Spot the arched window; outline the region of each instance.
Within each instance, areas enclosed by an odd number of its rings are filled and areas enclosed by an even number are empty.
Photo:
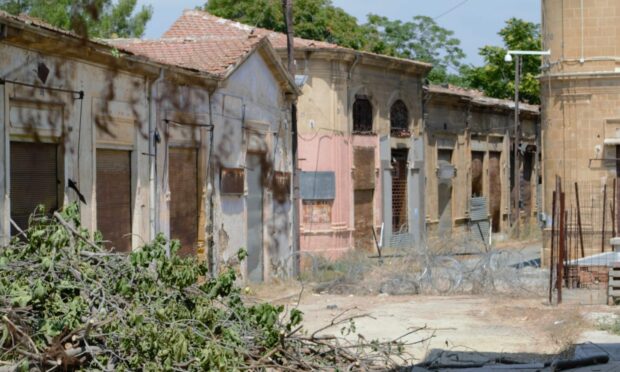
[[[391,134],[400,134],[407,133],[409,128],[409,116],[407,107],[402,100],[397,100],[392,104],[390,111],[390,116]]]
[[[358,96],[355,101],[353,105],[353,133],[371,133],[373,128],[372,121],[373,110],[372,109],[372,105],[368,98],[364,96]]]

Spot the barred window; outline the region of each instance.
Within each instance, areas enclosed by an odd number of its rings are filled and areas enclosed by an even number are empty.
[[[362,97],[357,97],[353,105],[353,133],[368,133],[372,132],[373,127],[372,118],[373,112],[371,103],[368,98]]]
[[[397,134],[402,133],[408,131],[409,117],[407,106],[405,104],[402,100],[398,100],[391,105],[390,114],[390,120],[391,130],[392,134]]]

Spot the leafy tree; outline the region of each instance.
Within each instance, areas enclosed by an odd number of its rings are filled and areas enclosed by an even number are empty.
[[[486,46],[480,49],[480,55],[484,57],[485,64],[480,67],[466,66],[461,70],[464,83],[469,87],[482,90],[487,95],[493,97],[511,99],[514,95],[515,62],[509,63],[504,61],[507,50],[542,50],[540,25],[515,18],[511,18],[506,22],[506,26],[500,30],[499,35],[503,38],[504,47],[494,46]],[[539,56],[521,56],[521,80],[519,87],[521,100],[536,104],[540,103],[540,90],[539,83],[536,77],[539,73],[541,61]]]
[[[0,0],[0,9],[13,14],[20,14],[24,13],[43,20],[57,27],[73,31],[83,36],[98,37],[141,37],[144,33],[145,27],[152,15],[152,6],[143,6],[135,13],[137,0],[57,0],[53,1],[47,0]]]
[[[295,36],[315,40],[325,41],[356,49],[361,49],[365,43],[364,29],[358,24],[356,18],[350,15],[340,8],[334,6],[330,0],[296,0],[294,4],[293,21]],[[280,32],[286,31],[281,4],[281,0],[209,0],[203,8],[209,12],[217,16],[238,21],[247,24]]]
[[[454,33],[438,25],[431,17],[416,15],[410,22],[403,22],[399,20],[391,20],[386,17],[373,14],[368,14],[368,21],[364,26],[368,37],[366,49],[376,53],[433,63],[434,67],[429,76],[430,82],[441,83],[447,82],[458,83],[458,76],[453,73],[449,73],[448,68],[458,72],[461,65],[461,60],[466,56],[460,46],[460,42],[457,38],[453,37]]]

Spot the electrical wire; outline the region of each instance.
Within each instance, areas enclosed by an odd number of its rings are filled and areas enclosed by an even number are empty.
[[[463,5],[469,1],[470,0],[464,0],[459,3],[446,11],[433,18],[435,20],[436,20],[452,12]]]

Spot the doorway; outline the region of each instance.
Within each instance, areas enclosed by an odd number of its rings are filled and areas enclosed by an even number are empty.
[[[452,155],[453,151],[450,149],[438,149],[438,166],[439,170],[438,187],[438,209],[439,231],[442,232],[447,232],[451,231],[452,223],[452,212],[451,208],[452,204],[452,182],[453,172],[449,171],[452,169]]]
[[[501,173],[500,168],[501,152],[489,152],[489,193],[490,199],[489,204],[492,221],[492,232],[495,233],[500,232],[501,222],[501,198],[502,194],[501,181]]]
[[[96,174],[97,228],[102,233],[106,248],[116,252],[130,252],[132,243],[131,186],[131,151],[121,150],[96,149]]]
[[[44,211],[50,214],[59,208],[59,186],[60,182],[58,174],[58,146],[54,144],[19,142],[10,142],[10,218],[23,230],[27,228],[30,215],[34,212],[38,205],[43,205]],[[11,235],[17,235],[17,230],[11,225]]]
[[[255,282],[259,282],[263,281],[263,191],[263,171],[262,166],[264,155],[259,153],[248,153],[246,159],[246,164],[247,196],[246,200],[247,216],[247,252],[248,250],[247,264],[248,280]]]
[[[172,239],[178,239],[182,245],[178,255],[184,257],[196,254],[196,248],[198,232],[198,207],[197,148],[187,148],[175,147],[169,149],[169,179],[170,201],[170,235]]]
[[[485,153],[481,151],[473,151],[471,157],[471,197],[479,197],[483,196],[483,177],[484,161],[484,157]]]
[[[408,220],[407,216],[408,212],[407,177],[407,165],[408,149],[392,149],[392,220],[393,232],[398,233],[403,233],[408,231]]]

